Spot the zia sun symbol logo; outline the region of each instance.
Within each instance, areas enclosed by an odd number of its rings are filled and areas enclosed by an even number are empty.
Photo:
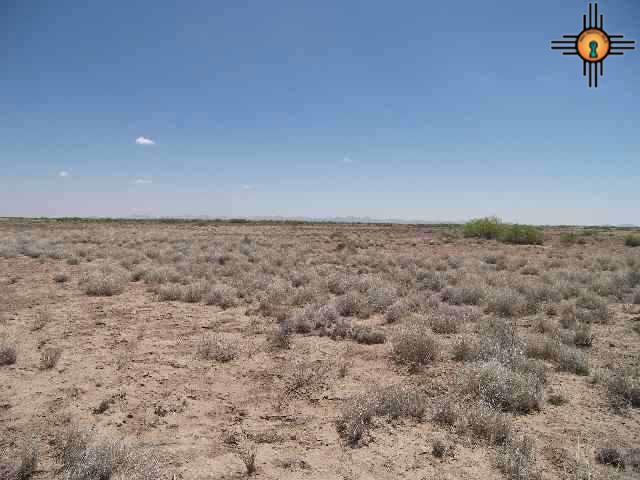
[[[598,4],[589,3],[588,22],[586,13],[583,17],[583,29],[578,35],[563,35],[563,40],[556,40],[551,42],[551,49],[556,50],[562,50],[563,55],[579,56],[583,63],[583,76],[588,77],[588,86],[598,88],[598,78],[604,76],[604,60],[610,56],[622,56],[626,51],[635,49],[635,40],[624,40],[624,35],[610,35],[604,29],[604,17],[601,13],[598,17]]]

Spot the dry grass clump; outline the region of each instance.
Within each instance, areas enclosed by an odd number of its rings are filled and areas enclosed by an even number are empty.
[[[408,316],[411,311],[410,305],[407,301],[403,300],[397,300],[386,311],[384,316],[385,322],[389,324],[396,323],[402,320]]]
[[[267,341],[272,350],[288,350],[291,346],[291,338],[292,330],[288,322],[283,321],[274,328],[269,334],[267,338]]]
[[[374,330],[371,327],[359,325],[352,328],[349,335],[353,340],[360,344],[370,345],[381,344],[386,343],[386,336],[383,332]]]
[[[544,402],[544,379],[539,371],[522,367],[513,370],[497,361],[493,360],[479,365],[470,370],[467,379],[466,391],[488,404],[500,409],[517,413],[528,413],[532,411],[540,410]]]
[[[329,328],[336,323],[339,319],[339,315],[334,305],[332,304],[325,304],[318,307],[315,312],[313,320],[314,322],[314,328],[319,329],[325,329]]]
[[[196,348],[196,353],[199,358],[209,360],[214,360],[218,362],[226,363],[239,357],[239,348],[236,342],[231,341],[219,334],[215,334],[201,339]]]
[[[453,346],[453,359],[457,361],[468,362],[476,360],[479,356],[479,351],[480,347],[479,343],[475,339],[468,336],[464,336],[455,342]]]
[[[536,335],[528,337],[526,344],[526,353],[528,357],[541,359],[551,361],[556,361],[559,357],[559,352],[562,347],[560,341],[556,338],[540,335]]]
[[[237,453],[240,459],[245,467],[246,472],[248,476],[252,476],[256,472],[257,468],[256,460],[257,454],[257,447],[254,443],[247,439],[239,444]]]
[[[441,295],[441,300],[452,305],[479,305],[485,295],[484,288],[476,286],[464,286],[462,287],[448,287],[442,290]]]
[[[305,334],[311,332],[315,326],[315,317],[317,310],[316,306],[310,305],[305,306],[305,307],[294,312],[288,321],[295,333]]]
[[[534,322],[534,330],[539,333],[548,335],[554,337],[559,335],[560,331],[556,321],[555,321],[542,315],[538,316]]]
[[[606,448],[601,448],[596,451],[596,460],[601,464],[606,465],[610,465],[620,469],[624,469],[625,465],[623,453],[619,450],[615,448],[605,447]]]
[[[4,463],[5,457],[0,462],[0,480],[28,480],[32,478],[36,472],[39,462],[39,453],[35,443],[35,441],[31,441],[22,447],[19,453],[19,461],[17,465],[15,465],[8,463]],[[6,460],[10,459],[7,456]]]
[[[329,372],[329,365],[321,362],[299,361],[291,361],[284,365],[285,372],[284,379],[284,384],[279,399],[280,408],[292,398],[310,398],[312,394],[319,391],[325,386]]]
[[[234,288],[223,284],[218,284],[211,287],[205,297],[205,302],[209,305],[215,305],[225,309],[233,307],[236,304],[237,292]]]
[[[608,323],[611,318],[611,312],[606,301],[594,293],[589,292],[585,292],[576,299],[576,320],[586,323],[597,323],[604,324]]]
[[[374,418],[386,416],[392,419],[405,418],[411,418],[422,419],[426,412],[424,398],[414,387],[400,384],[386,387],[375,387],[363,394],[358,395],[346,401],[336,422],[337,431],[340,435],[350,446],[355,447],[366,441],[365,436],[372,423]]]
[[[11,365],[15,364],[17,359],[17,350],[15,345],[9,343],[8,341],[0,339],[0,366],[4,366]]]
[[[55,274],[53,278],[55,283],[64,283],[68,282],[69,278],[69,277],[66,273],[62,272]]]
[[[412,369],[414,369],[434,363],[439,359],[442,349],[440,343],[431,333],[427,328],[420,324],[406,325],[395,335],[392,341],[392,350],[391,354],[394,361],[399,364],[408,366]]]
[[[46,370],[53,369],[57,364],[62,354],[62,350],[63,349],[59,348],[50,347],[45,349],[41,352],[41,360],[40,369]]]
[[[366,298],[358,292],[350,291],[336,298],[334,302],[335,308],[339,315],[347,317],[356,316],[365,318],[369,316],[369,309]]]
[[[491,405],[481,401],[477,404],[466,411],[462,420],[457,422],[459,430],[465,424],[473,433],[476,437],[481,438],[494,445],[503,445],[509,442],[512,438],[513,424],[511,416],[500,411]]]
[[[536,480],[542,477],[536,468],[536,462],[534,442],[532,438],[524,436],[512,439],[499,449],[497,459],[498,466],[503,472],[509,480]]]
[[[558,356],[557,360],[558,364],[558,370],[573,373],[577,375],[586,376],[590,374],[589,357],[582,351],[572,347],[565,346],[564,348],[560,348],[558,352]]]
[[[366,290],[366,300],[371,312],[383,312],[395,302],[397,297],[397,292],[395,288],[384,284],[380,281],[376,281]]]
[[[42,329],[51,322],[53,318],[51,313],[49,309],[43,308],[36,312],[34,321],[31,328],[32,331],[38,331]]]
[[[146,270],[142,274],[142,278],[146,284],[151,285],[158,285],[163,284],[169,282],[178,283],[180,280],[180,274],[173,268],[166,266],[160,266],[158,267],[153,267]]]
[[[201,301],[204,295],[207,288],[205,284],[201,282],[192,284],[183,287],[181,294],[181,300],[187,303],[197,303]]]
[[[454,426],[462,414],[460,402],[451,397],[447,396],[440,399],[434,403],[432,415],[432,420],[437,424],[447,426]]]
[[[161,301],[178,301],[182,299],[183,294],[183,290],[181,285],[173,283],[168,284],[164,284],[157,287],[156,290],[158,297]]]
[[[291,291],[291,288],[288,283],[281,279],[271,282],[265,290],[259,293],[258,298],[258,311],[265,316],[275,318],[286,318],[286,314],[290,307],[289,299]]]
[[[97,440],[88,433],[80,430],[76,427],[71,427],[57,440],[57,459],[62,465],[61,473],[64,480],[114,480],[124,478],[134,480],[156,480],[164,477],[157,459],[152,452],[127,446],[123,441]]]
[[[526,298],[516,290],[508,287],[493,289],[488,295],[488,300],[487,311],[503,317],[511,317],[518,316],[524,313],[526,309]]]
[[[442,272],[428,270],[426,271],[422,271],[418,273],[416,278],[417,286],[417,290],[424,290],[439,291],[447,286],[447,276]]]
[[[640,408],[640,368],[636,367],[632,368],[620,369],[611,373],[605,380],[609,399],[612,405],[617,408],[624,408],[631,407]]]
[[[478,328],[481,335],[476,352],[476,357],[470,359],[484,361],[496,360],[501,363],[507,365],[514,365],[523,359],[525,346],[523,341],[518,335],[514,324],[507,320],[499,318],[494,318],[482,323]]]
[[[458,333],[465,322],[474,318],[472,313],[464,311],[465,310],[455,307],[450,307],[446,305],[442,305],[428,314],[428,322],[433,332],[439,334],[453,334]]]
[[[576,346],[583,347],[590,347],[593,343],[594,336],[592,333],[590,325],[585,323],[581,323],[576,326],[573,337],[573,342]]]
[[[119,267],[108,265],[102,265],[102,266],[85,271],[80,278],[79,284],[86,294],[92,296],[111,296],[119,294],[123,292],[129,280],[129,275],[127,271]]]

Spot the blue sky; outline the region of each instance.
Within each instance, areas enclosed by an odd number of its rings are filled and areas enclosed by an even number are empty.
[[[435,220],[460,220],[494,213],[509,221],[577,224],[640,223],[638,196],[640,180],[640,50],[605,60],[605,77],[597,90],[587,88],[578,59],[550,51],[549,41],[579,31],[588,1],[558,0],[322,1],[120,1],[101,2],[5,0],[0,7],[1,45],[0,108],[0,215],[107,216],[131,215],[294,216],[323,217],[347,215]],[[599,1],[606,29],[640,41],[640,4],[634,0]]]

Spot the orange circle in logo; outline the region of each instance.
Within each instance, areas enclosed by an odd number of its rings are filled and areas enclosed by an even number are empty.
[[[610,42],[609,38],[605,32],[599,29],[592,28],[582,32],[578,38],[577,43],[577,50],[580,57],[587,62],[600,62],[610,53]]]

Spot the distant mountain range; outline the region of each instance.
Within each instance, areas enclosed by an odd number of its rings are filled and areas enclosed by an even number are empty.
[[[304,217],[266,216],[236,217],[222,217],[210,216],[186,215],[174,217],[162,217],[147,215],[132,215],[124,218],[131,219],[155,219],[170,218],[192,220],[223,220],[240,219],[250,221],[270,221],[281,222],[290,221],[318,223],[354,223],[385,224],[389,223],[394,224],[424,224],[428,225],[443,224],[460,224],[465,223],[460,221],[428,220],[402,219],[393,218],[385,219],[379,219],[365,216],[365,217],[350,216],[342,217],[328,217],[324,218]]]

